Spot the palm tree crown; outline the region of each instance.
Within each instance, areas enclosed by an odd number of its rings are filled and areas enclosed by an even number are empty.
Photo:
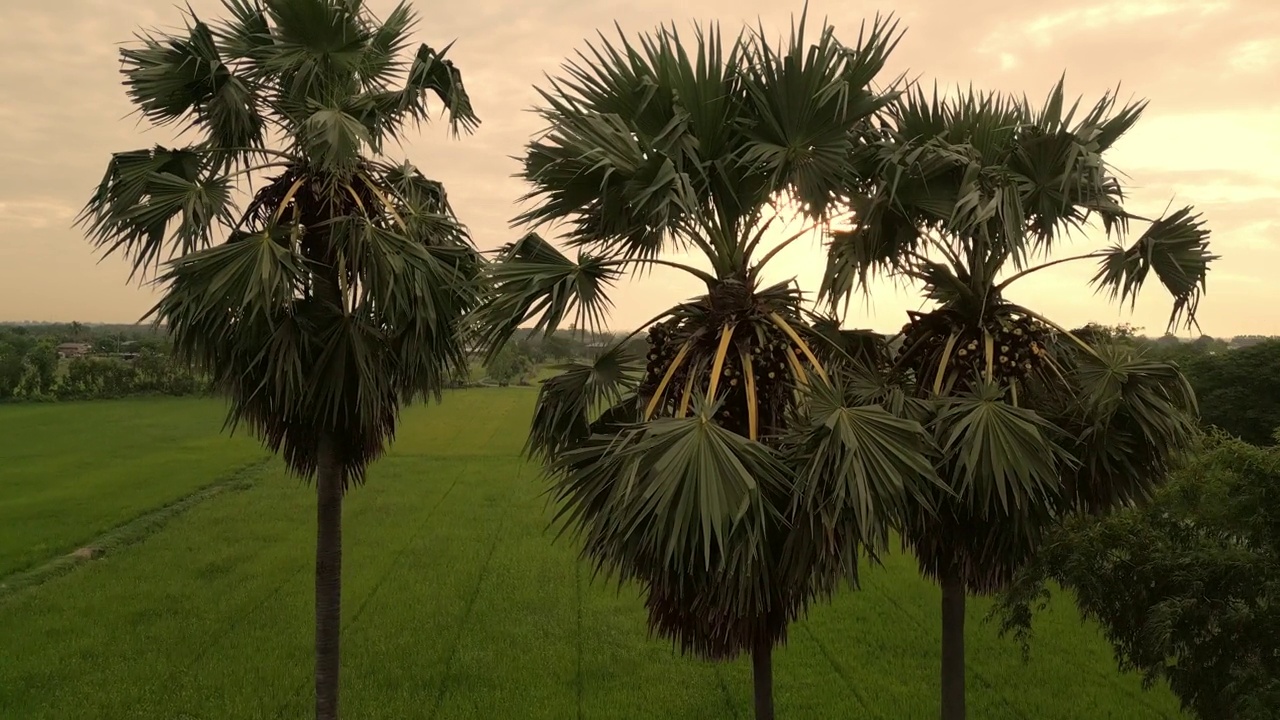
[[[1084,113],[1065,106],[1060,81],[1041,108],[1004,96],[971,92],[949,100],[914,89],[887,111],[875,149],[862,156],[876,182],[860,188],[852,229],[833,233],[824,291],[833,302],[844,301],[878,272],[920,284],[932,311],[912,314],[899,339],[892,365],[897,380],[910,383],[912,395],[935,403],[931,419],[943,465],[959,501],[985,520],[1065,506],[1093,509],[1138,496],[1161,475],[1166,458],[1185,440],[1195,402],[1177,368],[1139,358],[1118,348],[1092,346],[1031,309],[1005,297],[1010,286],[1034,272],[1065,261],[1093,259],[1099,263],[1094,285],[1111,296],[1131,301],[1151,272],[1175,298],[1171,323],[1193,323],[1211,256],[1200,219],[1188,207],[1147,223],[1147,229],[1127,247],[1118,242],[1133,221],[1144,221],[1124,208],[1122,187],[1102,156],[1139,118],[1143,104],[1119,107],[1109,95]],[[1109,248],[1051,261],[1050,257],[1069,231],[1084,228],[1095,216],[1118,243]],[[973,557],[972,591],[987,591],[1007,578],[1004,562]],[[937,533],[952,542],[970,533]],[[936,560],[921,560],[936,572]]]
[[[173,333],[177,353],[207,370],[232,401],[231,422],[245,422],[304,476],[314,472],[318,436],[335,430],[348,480],[357,480],[390,438],[400,402],[420,392],[439,392],[453,366],[465,363],[457,322],[475,303],[479,260],[463,227],[455,220],[442,186],[407,164],[380,160],[384,143],[399,140],[408,124],[427,119],[427,92],[439,97],[454,129],[470,130],[477,122],[458,72],[442,53],[423,45],[405,59],[416,18],[406,3],[378,21],[356,0],[223,0],[228,19],[210,24],[190,14],[183,36],[141,36],[138,45],[121,51],[128,93],[143,115],[155,125],[176,125],[194,142],[181,148],[158,147],[115,154],[82,216],[93,242],[107,254],[122,253],[139,275],[174,257],[157,278],[167,291],[152,313]],[[250,193],[240,208],[237,191]]]

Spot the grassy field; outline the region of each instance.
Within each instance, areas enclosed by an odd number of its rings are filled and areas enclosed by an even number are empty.
[[[254,441],[241,435],[231,438],[217,433],[225,414],[224,404],[210,400],[152,399],[54,404],[0,406],[0,526],[0,578],[59,553],[68,552],[145,511],[164,504],[211,483],[267,454]]]
[[[634,593],[592,583],[568,542],[552,544],[539,478],[519,457],[535,390],[514,388],[459,391],[439,407],[412,407],[393,451],[349,497],[346,512],[343,702],[346,718],[653,718],[749,718],[750,682],[748,663],[712,664],[681,658],[667,644],[646,637],[643,611]],[[219,494],[176,517],[142,541],[0,600],[0,718],[179,718],[208,720],[306,717],[310,710],[314,497],[272,462],[245,489]],[[19,458],[0,471],[0,522],[23,522],[49,558],[121,519],[183,494],[257,457],[251,446],[218,438],[219,404],[190,400],[0,409],[0,455]],[[930,718],[936,715],[939,591],[917,578],[909,558],[892,558],[887,567],[870,572],[865,592],[844,594],[797,626],[775,663],[780,718]],[[1023,664],[1015,647],[981,622],[986,606],[975,601],[969,610],[970,716],[977,719],[1176,718],[1176,703],[1164,689],[1143,692],[1137,677],[1118,675],[1106,643],[1063,604],[1041,617],[1031,663]],[[5,534],[4,557],[36,561],[36,544],[16,542]],[[67,473],[118,465],[118,482],[80,480]]]

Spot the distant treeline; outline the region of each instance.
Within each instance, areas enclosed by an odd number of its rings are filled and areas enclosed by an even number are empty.
[[[0,325],[0,402],[111,398],[153,394],[186,395],[205,392],[206,384],[186,368],[170,360],[170,342],[163,329],[148,325],[90,325],[69,323],[61,324]],[[1082,335],[1106,335],[1144,346],[1151,356],[1174,360],[1183,368],[1196,393],[1204,422],[1255,445],[1272,445],[1280,425],[1280,338],[1245,336],[1224,339],[1202,336],[1194,340],[1144,337],[1132,326],[1089,325],[1076,331]],[[492,358],[474,356],[475,370],[454,380],[455,388],[487,383],[501,385],[533,383],[538,367],[589,358],[625,336],[565,330],[547,336],[535,331],[520,332]],[[628,342],[639,355],[647,351],[643,332]],[[77,344],[71,353],[85,352],[81,357],[59,357],[59,346]]]
[[[503,387],[512,384],[531,384],[540,366],[560,364],[577,360],[588,359],[627,336],[604,333],[587,333],[574,330],[558,331],[550,335],[530,330],[519,331],[491,357],[477,356],[481,371],[479,379],[473,374],[466,379],[459,381],[456,385],[496,384]],[[639,334],[631,340],[637,354],[645,353],[645,334]]]
[[[148,326],[93,326],[71,323],[65,324],[0,326],[0,402],[106,399],[140,395],[189,395],[204,392],[206,384],[187,368],[171,360],[170,345],[166,334]]]

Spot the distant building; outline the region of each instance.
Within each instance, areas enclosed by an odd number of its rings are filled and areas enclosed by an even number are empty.
[[[72,358],[85,356],[90,352],[91,346],[87,343],[62,343],[56,347],[57,354],[61,358]]]

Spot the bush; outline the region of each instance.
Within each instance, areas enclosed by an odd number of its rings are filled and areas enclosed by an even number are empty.
[[[1072,518],[1048,540],[1038,559],[997,607],[1005,629],[1028,639],[1033,608],[1047,596],[1046,581],[1053,580],[1072,591],[1082,614],[1101,623],[1122,668],[1139,670],[1148,683],[1165,679],[1187,709],[1205,720],[1269,720],[1280,717],[1280,561],[1280,450],[1259,448],[1219,433],[1209,438],[1148,504],[1100,518]]]

